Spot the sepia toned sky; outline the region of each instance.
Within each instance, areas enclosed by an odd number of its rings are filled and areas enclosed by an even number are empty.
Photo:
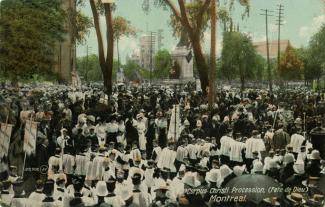
[[[278,29],[276,25],[277,5],[281,3],[284,7],[284,25],[281,30],[282,34],[282,39],[289,39],[294,47],[299,47],[306,46],[310,38],[320,27],[325,21],[323,0],[251,0],[250,16],[242,21],[241,15],[244,9],[239,5],[235,5],[235,9],[233,15],[236,24],[238,23],[241,31],[250,34],[254,41],[265,41],[265,17],[261,16],[261,9],[266,9],[273,10],[273,17],[269,17],[269,35],[270,40],[277,40]],[[133,26],[142,31],[137,37],[128,38],[124,36],[120,42],[120,49],[121,61],[125,63],[125,57],[139,48],[139,38],[141,34],[150,31],[156,31],[163,28],[164,43],[163,47],[171,51],[179,41],[172,36],[172,31],[168,23],[169,21],[170,11],[155,7],[151,4],[151,12],[147,15],[143,12],[142,7],[143,0],[116,0],[117,7],[112,16],[122,16],[131,22]],[[92,29],[85,45],[79,45],[77,56],[84,56],[86,53],[86,44],[90,47],[89,52],[97,54],[97,41],[94,29]],[[219,23],[218,28],[217,49],[220,56],[222,37],[222,27]],[[208,52],[210,45],[210,33],[209,29],[205,33],[204,50]],[[90,6],[88,1],[86,0],[86,4],[82,11],[87,15],[92,17]],[[101,22],[103,28],[103,32],[105,32],[104,28],[105,22],[102,17]]]

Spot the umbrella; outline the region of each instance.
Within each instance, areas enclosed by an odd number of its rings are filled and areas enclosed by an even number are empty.
[[[316,185],[319,189],[321,192],[325,193],[325,175],[322,175],[320,179]]]
[[[277,182],[272,178],[268,176],[264,175],[253,174],[249,174],[247,175],[243,175],[235,178],[231,180],[224,186],[229,188],[228,195],[231,196],[246,196],[246,200],[251,201],[257,204],[261,202],[263,199],[268,198],[277,197],[281,197],[283,188],[282,188],[281,184]]]

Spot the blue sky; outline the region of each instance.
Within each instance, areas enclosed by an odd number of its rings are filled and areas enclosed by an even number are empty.
[[[254,41],[265,41],[265,18],[261,15],[261,9],[267,8],[276,12],[277,5],[280,3],[284,5],[284,25],[282,28],[282,39],[289,39],[294,47],[299,47],[306,46],[310,38],[320,27],[325,21],[323,0],[251,0],[250,16],[242,21],[240,15],[244,9],[238,5],[235,6],[235,10],[233,14],[236,23],[239,23],[241,31],[251,34]],[[168,24],[170,13],[169,9],[166,11],[160,8],[156,8],[151,4],[151,11],[147,16],[142,9],[142,4],[143,0],[116,0],[117,9],[112,16],[122,16],[131,22],[131,24],[143,32],[150,31],[156,31],[159,29],[164,29],[164,49],[172,50],[179,41],[172,36],[172,30]],[[120,49],[121,61],[124,62],[127,55],[138,49],[140,33],[136,38],[122,38],[120,42]],[[85,45],[79,45],[77,56],[84,56],[86,53],[86,44],[91,48],[89,52],[97,54],[97,41],[94,29],[92,29]],[[276,17],[269,17],[269,34],[271,40],[277,40],[277,34]],[[217,42],[218,53],[220,54],[222,38],[222,28],[219,24]],[[208,29],[205,33],[204,49],[209,52],[210,42],[209,44],[210,32]],[[85,14],[92,17],[90,7],[87,0],[86,6],[82,9]],[[103,31],[105,23],[103,17],[101,20]]]

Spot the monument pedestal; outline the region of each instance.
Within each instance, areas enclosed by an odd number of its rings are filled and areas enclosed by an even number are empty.
[[[194,80],[193,73],[193,58],[188,62],[187,58],[185,58],[189,55],[190,51],[184,46],[180,47],[176,47],[174,51],[172,51],[172,60],[173,62],[176,61],[180,67],[181,70],[180,73],[179,79],[185,80],[192,81]]]

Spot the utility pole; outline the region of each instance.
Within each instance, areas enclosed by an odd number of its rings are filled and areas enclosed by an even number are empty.
[[[88,50],[89,52],[89,47],[87,44],[86,58],[86,75],[85,79],[87,83],[88,81],[88,76],[89,66],[88,68],[89,64],[88,66],[89,58],[88,60],[89,55]]]
[[[88,82],[88,78],[89,66],[89,50],[92,48],[87,45],[86,50],[86,63],[85,78],[86,82]]]
[[[153,47],[155,43],[154,35],[155,37],[156,33],[154,32],[150,32],[150,86],[152,82],[152,78],[153,64]]]
[[[262,9],[262,10],[264,13],[260,15],[265,16],[266,22],[266,39],[267,55],[267,67],[268,73],[269,89],[269,90],[271,94],[273,90],[272,87],[272,78],[270,62],[269,51],[269,46],[268,29],[268,17],[274,16],[269,14],[269,13],[273,12],[267,9]]]
[[[277,57],[278,55],[277,60],[277,68],[279,72],[280,69],[280,54],[281,50],[280,45],[281,47],[280,43],[281,37],[281,27],[283,24],[282,17],[283,19],[283,5],[281,4],[279,5],[278,6],[278,17],[276,25],[278,25],[278,49],[277,53],[278,51]]]

